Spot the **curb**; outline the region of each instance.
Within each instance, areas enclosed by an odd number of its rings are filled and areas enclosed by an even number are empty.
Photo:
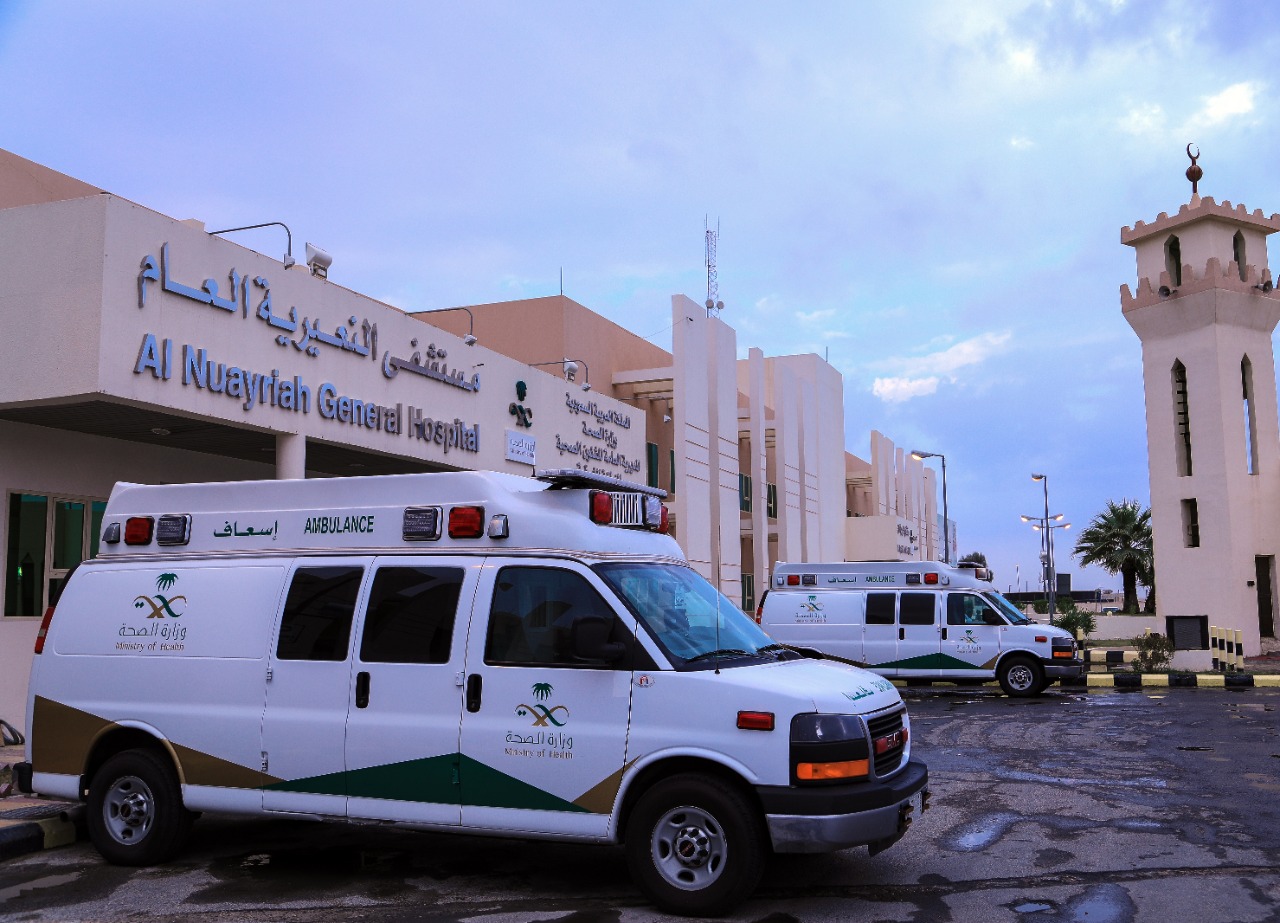
[[[83,827],[84,806],[80,804],[22,796],[0,799],[0,861],[37,851],[71,844],[77,840]]]
[[[1077,678],[1058,681],[1061,687],[1067,689],[1113,689],[1168,688],[1224,688],[1231,689],[1272,687],[1280,689],[1280,674],[1216,673],[1157,673],[1113,672],[1109,673],[1087,673]],[[891,678],[894,687],[903,688],[912,684],[905,678]],[[948,684],[951,680],[942,679],[938,680],[925,680],[927,684],[939,683]],[[992,681],[988,681],[983,685],[990,685]]]
[[[1147,687],[1184,688],[1231,688],[1280,687],[1280,674],[1216,673],[1149,673],[1119,672],[1103,674],[1089,673],[1074,680],[1065,680],[1060,683],[1065,688],[1098,688],[1137,689]]]

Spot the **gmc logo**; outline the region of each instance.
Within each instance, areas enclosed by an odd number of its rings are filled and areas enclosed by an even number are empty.
[[[878,738],[874,740],[874,751],[877,756],[902,746],[905,741],[905,733],[903,729],[902,728],[890,735]]]

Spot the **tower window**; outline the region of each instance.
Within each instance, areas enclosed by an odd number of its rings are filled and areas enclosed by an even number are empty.
[[[1243,232],[1237,231],[1233,238],[1233,258],[1237,266],[1239,277],[1243,282],[1246,278],[1246,247]]]
[[[1246,355],[1242,360],[1241,365],[1242,392],[1247,470],[1250,475],[1258,474],[1258,457],[1255,402],[1254,397],[1254,388],[1251,362]]]
[[[1192,459],[1186,367],[1179,361],[1175,361],[1172,370],[1172,390],[1175,433],[1175,453],[1178,476],[1192,476]]]
[[[1198,505],[1195,497],[1181,500],[1182,525],[1185,547],[1200,547],[1200,540],[1198,517]]]
[[[1171,235],[1165,243],[1165,262],[1171,285],[1175,287],[1182,286],[1182,261],[1179,238],[1175,235]]]

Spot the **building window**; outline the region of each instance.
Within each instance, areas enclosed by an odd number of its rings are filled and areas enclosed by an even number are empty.
[[[1256,417],[1254,397],[1254,388],[1251,362],[1246,355],[1242,360],[1241,365],[1242,392],[1246,457],[1248,474],[1253,475],[1258,474],[1258,459]]]
[[[777,485],[769,482],[766,486],[766,507],[767,517],[771,519],[776,519],[778,515],[778,504]]]
[[[8,502],[8,540],[4,558],[5,576],[4,617],[40,617],[48,606],[55,605],[70,573],[80,562],[98,555],[102,520],[106,502],[82,498],[62,498],[31,494],[11,493]]]
[[[744,612],[753,613],[756,606],[754,584],[754,575],[749,573],[741,573],[741,586],[742,608]]]
[[[676,493],[676,462],[674,448],[669,453],[669,483],[668,492],[673,495]]]
[[[1245,240],[1242,232],[1238,231],[1234,234],[1233,243],[1233,258],[1237,266],[1239,277],[1243,282],[1246,278],[1246,251]]]
[[[659,449],[657,444],[653,443],[646,443],[647,477],[647,484],[651,487],[659,487]]]
[[[1198,506],[1195,498],[1181,500],[1181,507],[1184,541],[1185,547],[1200,547],[1200,540],[1198,517]]]
[[[1179,287],[1182,283],[1182,260],[1178,236],[1170,236],[1165,245],[1165,260],[1166,268],[1172,287]]]
[[[1175,453],[1178,476],[1192,476],[1192,459],[1189,417],[1188,388],[1186,367],[1179,361],[1175,361],[1172,370],[1172,389],[1175,432]]]
[[[738,476],[739,486],[740,512],[752,513],[752,478],[740,472]]]

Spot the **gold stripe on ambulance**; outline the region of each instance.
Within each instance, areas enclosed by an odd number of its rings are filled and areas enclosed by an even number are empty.
[[[71,775],[79,775],[86,770],[89,753],[96,742],[109,731],[123,728],[115,722],[37,695],[33,708],[32,763],[35,772]],[[189,747],[169,741],[156,741],[166,746],[178,767],[179,778],[184,784],[239,788],[255,788],[278,782],[278,778]]]

